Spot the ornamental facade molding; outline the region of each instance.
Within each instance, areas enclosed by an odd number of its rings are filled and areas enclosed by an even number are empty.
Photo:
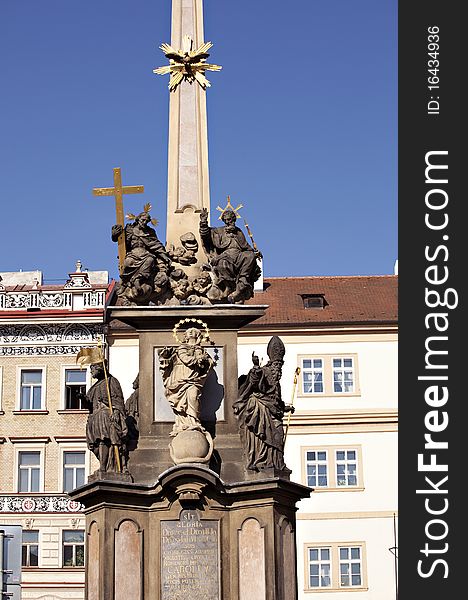
[[[5,343],[29,343],[36,342],[40,343],[47,342],[61,343],[78,342],[96,342],[103,332],[103,323],[97,323],[86,324],[78,323],[52,323],[50,324],[10,324],[0,325],[0,342]]]
[[[5,513],[79,513],[83,511],[84,505],[71,499],[67,496],[62,495],[40,496],[27,496],[12,495],[8,496],[0,496],[0,514]]]
[[[56,346],[18,347],[13,347],[0,347],[0,356],[8,357],[9,356],[21,357],[38,356],[52,356],[75,355],[85,346]]]
[[[73,310],[74,306],[74,291],[45,292],[38,290],[22,292],[10,292],[0,288],[0,310],[53,309],[64,309]],[[86,309],[91,308],[104,308],[106,293],[105,291],[99,291],[85,290],[91,284],[84,282],[76,282],[73,280],[65,285],[67,289],[81,291],[82,301],[82,308]]]

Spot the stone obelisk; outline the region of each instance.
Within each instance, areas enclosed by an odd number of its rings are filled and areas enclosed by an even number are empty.
[[[199,224],[199,214],[202,208],[210,209],[207,126],[206,91],[196,81],[191,83],[184,79],[175,91],[170,92],[169,125],[168,158],[168,195],[166,240],[169,245],[180,246],[180,236],[189,231],[193,232],[199,241],[200,248],[198,254],[200,260],[204,257],[198,234]],[[172,0],[172,22],[171,45],[177,49],[182,48],[182,40],[185,35],[191,36],[194,49],[204,42],[203,21],[203,0]]]

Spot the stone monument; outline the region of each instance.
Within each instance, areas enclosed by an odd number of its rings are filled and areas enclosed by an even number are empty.
[[[290,471],[284,463],[283,415],[293,409],[281,399],[280,379],[285,348],[280,339],[274,336],[268,346],[269,363],[262,367],[254,354],[252,369],[238,380],[237,337],[239,329],[265,314],[268,306],[243,303],[253,296],[253,283],[259,275],[257,260],[262,258],[248,230],[252,245],[236,225],[237,211],[229,204],[222,210],[220,227],[210,227],[205,92],[209,84],[204,72],[220,68],[206,62],[211,43],[203,41],[202,0],[172,0],[172,42],[161,46],[170,63],[155,72],[170,74],[169,180],[167,245],[163,246],[152,226],[148,204],[138,216],[128,215],[133,222],[123,226],[120,217],[111,238],[119,243],[120,281],[116,304],[106,309],[110,331],[116,321],[133,327],[139,338],[139,375],[125,404],[119,395],[121,437],[111,442],[122,458],[120,467],[103,469],[70,495],[85,506],[87,535],[86,600],[294,600],[297,596],[295,532],[296,502],[310,494],[310,489],[290,481]],[[114,423],[109,407],[104,419]]]

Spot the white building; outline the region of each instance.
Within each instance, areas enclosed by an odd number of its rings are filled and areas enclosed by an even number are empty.
[[[256,300],[270,306],[265,316],[241,333],[239,348],[239,367],[241,372],[248,370],[252,350],[264,357],[267,340],[272,333],[280,335],[286,346],[282,388],[285,402],[291,402],[294,369],[301,368],[294,403],[296,410],[290,421],[285,450],[287,464],[293,471],[291,479],[315,488],[310,498],[300,502],[297,518],[298,598],[310,598],[312,593],[320,593],[320,598],[340,600],[353,591],[352,598],[358,600],[389,600],[395,597],[395,548],[394,525],[397,514],[397,277],[268,278],[265,292],[256,296]]]

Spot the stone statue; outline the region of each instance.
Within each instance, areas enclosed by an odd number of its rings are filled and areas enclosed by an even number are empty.
[[[253,284],[260,276],[261,272],[256,259],[261,258],[261,254],[255,251],[247,242],[243,233],[235,224],[237,218],[235,212],[230,209],[224,210],[221,217],[225,225],[217,228],[209,227],[208,222],[208,211],[204,207],[200,214],[200,236],[212,270],[214,282],[208,293],[208,298],[215,302],[227,301],[234,303],[242,303],[253,296]]]
[[[124,452],[124,456],[125,466],[128,466],[129,452],[134,450],[137,446],[139,437],[139,376],[138,374],[133,382],[133,392],[125,402],[126,423],[128,432]]]
[[[133,223],[128,223],[124,228],[126,253],[121,274],[121,284],[117,292],[118,296],[122,298],[125,304],[136,305],[148,304],[152,301],[155,294],[155,279],[160,271],[164,271],[170,265],[171,260],[164,246],[159,240],[155,231],[149,224],[152,216],[145,210],[136,216]],[[115,243],[123,231],[122,226],[117,224],[112,227],[112,239]],[[157,285],[161,286],[161,282],[158,278]]]
[[[175,262],[185,266],[195,264],[197,261],[196,254],[198,251],[198,242],[195,236],[192,232],[188,232],[180,236],[181,246],[175,247],[172,245],[169,251],[169,254],[173,262]]]
[[[283,343],[279,337],[273,336],[268,345],[267,351],[270,361],[264,366],[260,368],[259,359],[253,352],[252,357],[253,367],[247,375],[240,378],[239,397],[233,406],[234,412],[238,417],[241,438],[248,470],[258,472],[272,467],[276,472],[283,473],[289,476],[290,471],[286,466],[284,460],[284,432],[282,420],[285,412],[294,412],[294,407],[290,405],[285,405],[281,397],[281,391],[280,382],[285,348]]]
[[[176,347],[165,347],[158,351],[166,398],[170,404],[175,414],[175,423],[171,435],[174,436],[181,431],[188,429],[197,429],[204,431],[200,421],[201,406],[200,399],[202,388],[215,362],[201,345],[202,339],[202,333],[198,328],[192,327],[185,332],[183,343]]]
[[[127,439],[128,432],[123,395],[119,381],[113,376],[105,371],[107,367],[106,361],[91,364],[90,368],[92,377],[97,380],[90,388],[86,394],[86,398],[90,412],[87,423],[86,434],[88,447],[96,456],[100,462],[99,476],[105,478],[105,473],[128,473],[124,459],[124,449]]]
[[[185,333],[182,343],[177,347],[164,347],[158,351],[160,366],[165,392],[165,396],[171,406],[175,416],[175,421],[171,435],[173,439],[170,446],[171,455],[175,463],[186,462],[208,462],[212,451],[212,438],[200,422],[201,408],[200,398],[205,382],[215,362],[202,346],[203,334],[201,330],[195,327],[190,327]]]

